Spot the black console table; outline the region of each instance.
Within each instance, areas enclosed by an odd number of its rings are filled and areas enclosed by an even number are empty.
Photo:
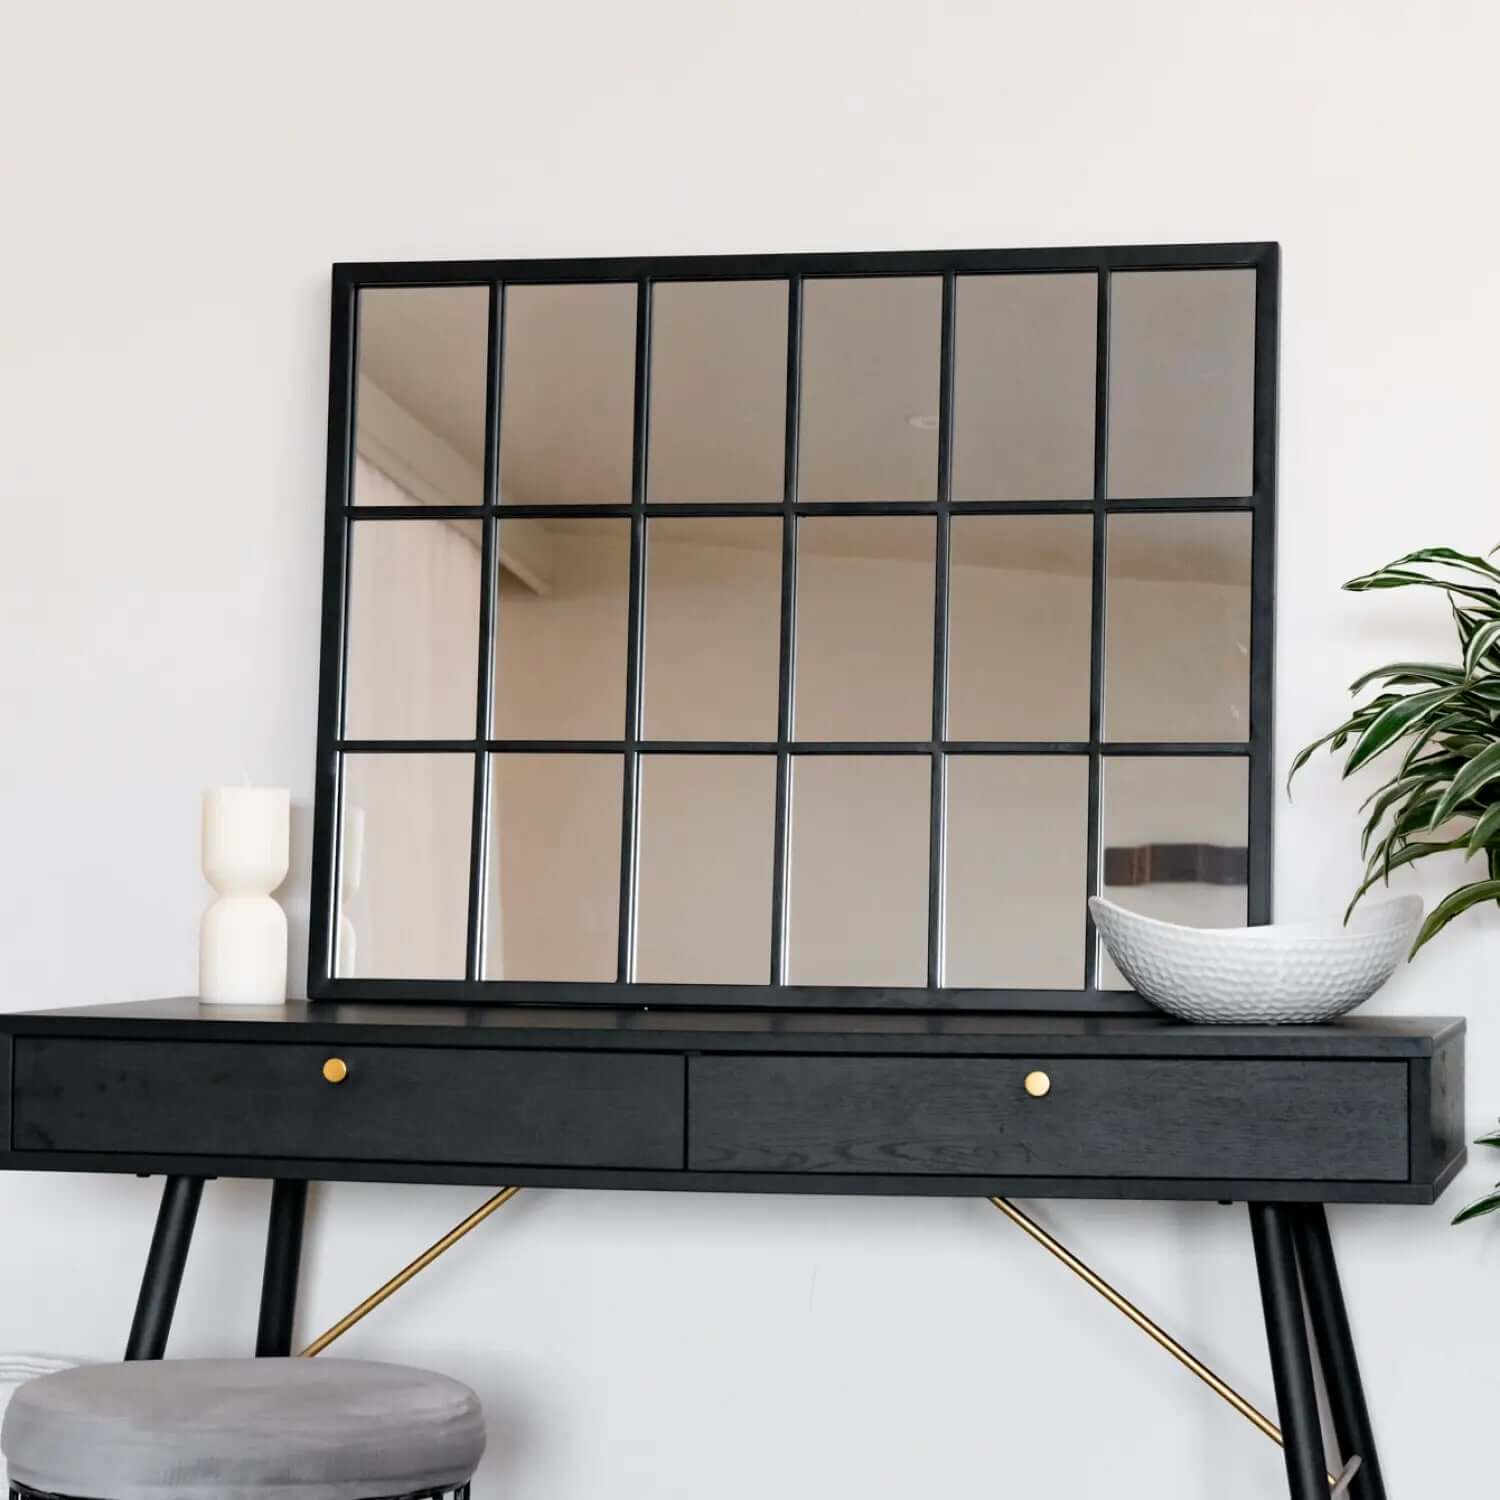
[[[259,1352],[289,1353],[305,1182],[315,1179],[709,1191],[1228,1200],[1248,1203],[1293,1499],[1329,1493],[1312,1374],[1314,1344],[1328,1380],[1339,1448],[1363,1463],[1348,1492],[1359,1500],[1385,1495],[1322,1208],[1328,1202],[1431,1204],[1463,1164],[1463,1022],[1369,1017],[1318,1027],[1189,1027],[1150,1016],[736,1013],[325,1004],[234,1010],[181,999],[0,1016],[0,1168],[164,1174],[168,1182],[131,1335],[132,1356],[161,1356],[204,1178],[275,1178]],[[1308,1341],[1300,1298],[1306,1290],[1315,1340]]]

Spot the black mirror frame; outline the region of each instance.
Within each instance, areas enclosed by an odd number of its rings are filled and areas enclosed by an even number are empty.
[[[1134,993],[1098,989],[1099,949],[1092,921],[1084,917],[1084,987],[1072,989],[954,989],[941,985],[943,757],[951,753],[1086,754],[1088,761],[1088,883],[1078,902],[1100,888],[1101,761],[1108,756],[1233,755],[1248,764],[1247,920],[1253,925],[1272,919],[1273,707],[1279,278],[1279,247],[1271,242],[1045,249],[335,264],[333,269],[326,502],[308,997],[320,1001],[780,1010],[1130,1012],[1150,1008]],[[807,987],[776,982],[785,969],[790,729],[790,680],[796,519],[812,514],[933,514],[938,525],[933,739],[908,749],[933,760],[928,929],[928,984],[920,987]],[[776,838],[770,977],[766,985],[640,984],[629,979],[633,961],[645,526],[649,515],[780,514],[784,519]],[[490,755],[521,746],[490,738],[499,518],[553,514],[628,516],[632,528],[619,959],[616,981],[592,983],[482,980]],[[479,670],[475,737],[465,741],[355,741],[342,738],[347,622],[349,533],[355,519],[402,519],[406,509],[352,506],[357,353],[357,297],[362,288],[489,287],[484,505],[419,508],[420,518],[477,520],[482,524]],[[1252,531],[1249,733],[1239,744],[1110,743],[1102,737],[1105,519],[1111,512],[1248,512]],[[1094,517],[1089,739],[1075,744],[951,745],[943,740],[949,531],[952,514],[1088,514]],[[1228,498],[1109,498],[1107,486],[1110,276],[1115,271],[1253,269],[1256,279],[1251,494]],[[956,278],[965,274],[1091,272],[1099,276],[1093,494],[1073,500],[951,503]],[[937,494],[933,501],[804,503],[796,497],[802,285],[810,277],[917,275],[942,277],[941,373]],[[646,503],[651,287],[659,280],[785,279],[789,289],[785,493],[782,502],[753,506]],[[465,978],[444,980],[334,978],[341,755],[363,751],[467,753],[475,762]],[[505,285],[626,281],[638,286],[631,501],[621,506],[499,506],[499,414]],[[862,753],[890,753],[890,746],[871,744]]]

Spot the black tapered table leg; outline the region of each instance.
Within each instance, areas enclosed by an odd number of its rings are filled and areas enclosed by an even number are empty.
[[[1290,1500],[1326,1500],[1328,1486],[1311,1356],[1303,1310],[1290,1215],[1282,1204],[1250,1203],[1249,1211],[1279,1418],[1283,1434]]]
[[[1345,1461],[1357,1453],[1362,1463],[1348,1490],[1351,1500],[1385,1500],[1386,1494],[1324,1206],[1320,1204],[1299,1205],[1292,1213],[1295,1246],[1341,1455]]]
[[[164,1356],[182,1277],[201,1198],[203,1177],[168,1176],[165,1182],[125,1354],[125,1360],[159,1359]]]
[[[284,1356],[291,1354],[307,1190],[307,1182],[299,1180],[276,1180],[273,1184],[266,1247],[256,1349],[257,1357]]]

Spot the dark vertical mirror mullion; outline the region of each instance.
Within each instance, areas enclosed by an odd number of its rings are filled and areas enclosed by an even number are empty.
[[[498,631],[498,522],[492,509],[481,520],[481,541],[473,794],[465,970],[469,982],[483,979],[488,895],[491,770],[485,743],[492,730],[492,708],[496,639]],[[499,444],[504,332],[504,286],[496,281],[489,288],[482,503],[493,509],[499,502]]]
[[[1247,921],[1251,926],[1272,921],[1272,853],[1275,797],[1273,715],[1276,466],[1278,403],[1277,383],[1279,323],[1277,249],[1272,247],[1257,267],[1254,328],[1253,489],[1251,585],[1250,698]]]
[[[652,282],[643,277],[637,285],[632,446],[630,538],[621,839],[618,933],[617,982],[628,983],[634,981],[637,915],[640,769],[638,748],[642,729],[644,617],[645,609],[646,533],[645,505],[648,481]]]
[[[931,989],[943,985],[945,939],[946,861],[946,765],[940,746],[946,738],[947,719],[949,595],[954,418],[954,383],[956,336],[956,274],[950,271],[943,276],[941,310],[937,476],[938,513],[936,518],[931,736],[934,748],[931,756],[926,981]]]
[[[1086,897],[1099,894],[1101,871],[1102,768],[1100,747],[1104,726],[1105,593],[1107,560],[1108,428],[1110,309],[1110,270],[1101,265],[1097,289],[1093,523],[1091,587],[1089,741],[1087,812]],[[1098,984],[1099,943],[1093,919],[1085,905],[1084,989],[1093,990]]]
[[[785,984],[787,941],[791,779],[792,771],[788,746],[793,734],[795,651],[798,476],[803,288],[800,276],[791,276],[788,285],[787,350],[785,402],[782,561],[779,627],[777,753],[774,826],[770,984]]]

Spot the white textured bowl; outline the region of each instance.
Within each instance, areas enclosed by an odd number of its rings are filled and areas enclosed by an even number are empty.
[[[1343,1015],[1368,999],[1387,980],[1409,950],[1423,917],[1422,897],[1409,895],[1357,907],[1347,926],[1335,921],[1224,929],[1194,928],[1146,917],[1097,896],[1088,904],[1103,940],[1121,973],[1145,999],[1180,1019],[1203,1023],[1317,1023]]]

